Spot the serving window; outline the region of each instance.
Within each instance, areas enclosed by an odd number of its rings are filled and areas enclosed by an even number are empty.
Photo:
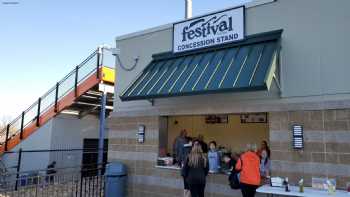
[[[162,127],[159,138],[159,144],[160,148],[159,153],[158,165],[163,166],[177,166],[176,161],[172,158],[175,158],[174,143],[182,130],[186,130],[187,136],[195,139],[200,135],[204,136],[204,140],[209,146],[209,142],[215,141],[219,150],[223,153],[231,154],[232,153],[239,153],[245,150],[247,144],[255,144],[259,147],[262,140],[267,140],[269,137],[269,127],[267,119],[267,113],[255,113],[253,114],[229,114],[205,115],[168,116],[164,120],[164,125]]]

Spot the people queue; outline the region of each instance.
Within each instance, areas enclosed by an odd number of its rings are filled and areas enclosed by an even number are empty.
[[[221,171],[221,160],[228,166],[231,175],[238,174],[239,184],[239,189],[241,190],[243,197],[254,197],[257,189],[261,183],[269,177],[270,169],[270,150],[267,141],[262,141],[261,146],[258,150],[256,145],[247,145],[246,151],[239,154],[238,153],[226,154],[223,155],[218,151],[216,142],[212,141],[207,145],[204,140],[204,136],[200,135],[196,138],[189,137],[186,130],[182,130],[179,136],[175,139],[173,147],[174,154],[174,158],[179,166],[181,167],[181,174],[183,178],[184,186],[184,197],[204,197],[204,194],[206,182],[206,178],[209,172],[213,173],[217,173]]]

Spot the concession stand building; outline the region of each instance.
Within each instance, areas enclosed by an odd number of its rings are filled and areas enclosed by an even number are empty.
[[[128,196],[183,196],[183,184],[179,169],[173,165],[164,165],[161,159],[173,154],[173,142],[183,128],[187,130],[189,136],[203,135],[206,142],[215,140],[222,151],[233,152],[242,152],[248,143],[260,145],[261,140],[267,140],[271,149],[271,176],[288,177],[291,184],[296,184],[302,177],[308,187],[312,184],[312,177],[331,178],[336,180],[337,188],[345,189],[350,180],[350,69],[349,61],[350,29],[348,23],[350,2],[345,0],[334,1],[322,0],[294,1],[288,0],[256,0],[241,6],[218,11],[201,16],[117,37],[115,46],[120,49],[120,60],[127,66],[135,64],[134,58],[138,57],[135,69],[124,69],[116,65],[118,82],[115,86],[114,110],[108,120],[109,133],[108,162],[120,161],[128,166]],[[215,197],[240,196],[240,192],[233,190],[228,186],[227,174],[209,174],[207,180],[206,195]]]

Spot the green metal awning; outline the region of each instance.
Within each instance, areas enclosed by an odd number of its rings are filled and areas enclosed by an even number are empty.
[[[276,60],[279,49],[279,40],[281,36],[282,30],[249,36],[243,41],[205,49],[197,51],[187,52],[180,54],[165,53],[152,56],[153,60],[149,64],[129,87],[124,91],[120,97],[122,101],[135,100],[190,95],[227,92],[248,91],[265,90],[269,88],[276,69]]]

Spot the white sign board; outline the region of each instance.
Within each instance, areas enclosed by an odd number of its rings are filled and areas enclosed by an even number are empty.
[[[175,53],[187,51],[231,42],[238,41],[244,39],[245,35],[245,6],[239,7],[217,13],[212,14],[178,23],[174,24],[173,31],[173,52]]]

